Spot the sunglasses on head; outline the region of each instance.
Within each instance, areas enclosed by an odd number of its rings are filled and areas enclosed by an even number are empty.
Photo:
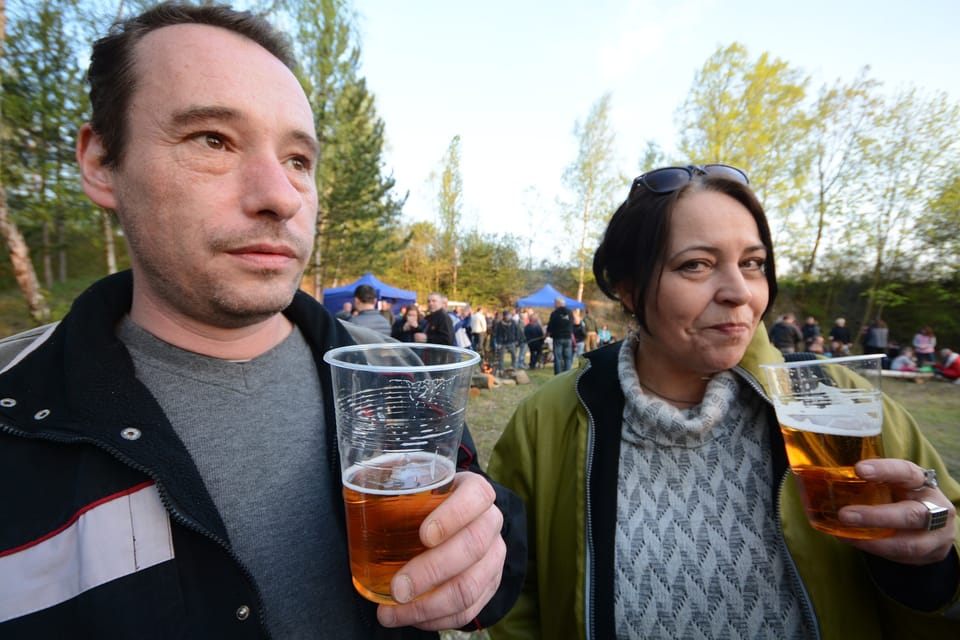
[[[634,194],[637,188],[641,186],[649,192],[657,194],[666,194],[674,192],[692,181],[694,175],[703,175],[723,178],[735,181],[748,186],[750,181],[744,171],[728,165],[720,164],[707,164],[705,165],[690,165],[683,167],[668,167],[652,170],[634,179],[630,191],[630,195]]]

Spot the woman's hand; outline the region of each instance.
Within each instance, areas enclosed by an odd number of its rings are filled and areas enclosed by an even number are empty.
[[[860,461],[856,466],[857,475],[864,480],[884,482],[891,486],[894,503],[870,506],[866,505],[848,505],[839,511],[840,521],[851,526],[893,528],[897,530],[892,537],[870,540],[840,539],[867,553],[903,564],[920,565],[930,564],[944,559],[955,542],[956,508],[939,489],[924,485],[924,469],[907,460],[883,458]],[[948,512],[946,526],[929,531],[930,512],[921,500],[946,508]]]

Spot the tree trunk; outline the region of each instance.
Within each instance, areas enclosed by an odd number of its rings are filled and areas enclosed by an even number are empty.
[[[101,210],[102,230],[103,229],[106,264],[108,274],[113,274],[118,272],[116,256],[115,242],[110,212],[106,210]]]
[[[45,220],[42,224],[41,229],[41,240],[42,246],[41,261],[45,285],[47,289],[51,289],[53,285],[53,274],[51,249],[50,230],[50,226],[49,222]]]
[[[40,288],[38,280],[29,255],[29,249],[21,233],[14,222],[10,219],[5,196],[5,189],[0,184],[0,231],[7,246],[16,280],[25,298],[31,318],[39,324],[48,321],[50,317],[50,310]]]

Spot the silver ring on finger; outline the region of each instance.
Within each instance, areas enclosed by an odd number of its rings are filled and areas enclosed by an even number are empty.
[[[932,468],[928,469],[923,469],[924,480],[920,486],[911,490],[916,491],[921,491],[928,488],[935,489],[939,489],[939,483],[938,485],[936,470]]]
[[[927,510],[927,514],[926,531],[934,531],[944,527],[947,522],[949,513],[947,508],[927,500],[918,501],[925,506]]]

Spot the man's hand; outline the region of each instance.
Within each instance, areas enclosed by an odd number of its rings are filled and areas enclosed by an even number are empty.
[[[427,630],[456,629],[471,621],[495,593],[500,583],[507,548],[500,535],[504,517],[494,504],[495,494],[492,486],[480,475],[470,472],[456,473],[452,494],[425,519],[419,530],[420,538],[428,550],[413,559],[400,569],[391,581],[391,593],[400,605],[379,605],[378,620],[386,627],[414,626]]]

